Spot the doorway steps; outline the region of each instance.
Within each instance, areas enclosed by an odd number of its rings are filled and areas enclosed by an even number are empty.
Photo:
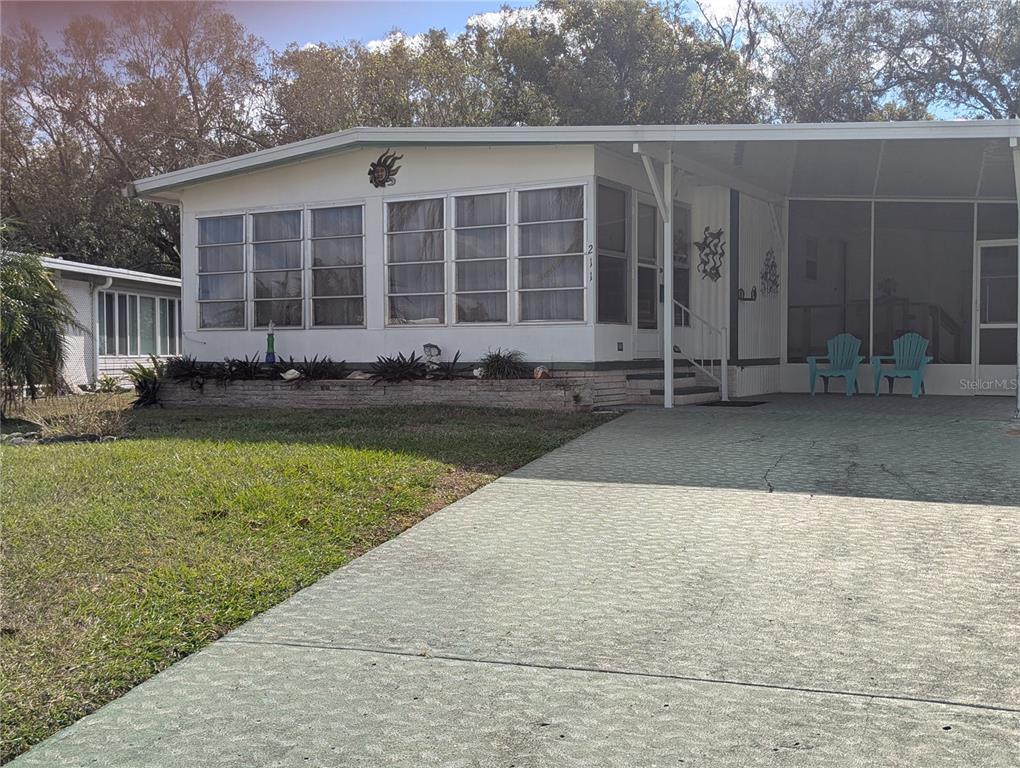
[[[720,396],[719,387],[714,382],[704,383],[692,368],[674,369],[674,406],[692,405],[719,400]],[[664,392],[663,381],[663,373],[660,369],[654,372],[646,371],[627,374],[627,404],[636,405],[662,405]]]

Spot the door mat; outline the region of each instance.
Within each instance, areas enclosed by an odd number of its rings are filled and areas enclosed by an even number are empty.
[[[700,407],[751,407],[768,403],[765,401],[739,400],[724,401],[720,400],[697,404]]]

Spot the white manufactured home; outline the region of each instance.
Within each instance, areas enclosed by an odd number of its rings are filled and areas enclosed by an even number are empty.
[[[76,326],[67,328],[64,335],[65,355],[63,377],[70,386],[93,385],[101,375],[124,379],[124,370],[139,362],[148,363],[150,355],[169,358],[182,352],[180,279],[131,270],[77,262],[60,258],[42,258],[43,264],[51,271],[55,284],[68,299],[74,311]]]
[[[520,349],[531,362],[559,370],[609,371],[657,367],[663,404],[673,403],[674,372],[689,366],[727,397],[808,391],[807,357],[826,354],[826,340],[844,332],[861,339],[861,392],[871,392],[870,356],[891,354],[894,339],[912,330],[928,340],[927,394],[1017,394],[1019,120],[981,121],[777,125],[354,129],[137,181],[127,190],[132,196],[180,206],[182,226],[183,351],[205,361],[262,352],[272,322],[278,353],[299,358],[326,354],[355,364],[433,344],[472,361],[495,347]]]

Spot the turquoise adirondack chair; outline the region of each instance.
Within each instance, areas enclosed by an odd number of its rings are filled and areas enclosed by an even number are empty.
[[[814,395],[818,376],[822,378],[826,394],[828,390],[829,378],[844,377],[846,382],[846,395],[850,396],[859,389],[857,379],[859,365],[865,358],[859,354],[861,340],[848,333],[843,333],[828,339],[827,344],[828,355],[824,357],[808,357],[810,384],[810,394]],[[818,368],[820,360],[828,363],[828,368]]]
[[[930,341],[917,333],[909,332],[893,340],[893,356],[872,356],[871,361],[874,372],[874,395],[879,396],[881,379],[884,376],[888,381],[889,392],[892,393],[895,378],[910,378],[912,382],[912,397],[917,398],[924,390],[924,374],[927,364],[934,359],[926,354]],[[882,360],[893,360],[892,368],[882,368]]]

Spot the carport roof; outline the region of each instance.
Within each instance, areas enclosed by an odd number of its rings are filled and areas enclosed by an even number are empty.
[[[1015,198],[1015,190],[1009,140],[1020,138],[1020,119],[1004,120],[878,122],[863,123],[653,126],[612,126],[385,128],[355,128],[135,181],[124,191],[130,196],[162,200],[175,200],[174,190],[211,180],[365,146],[584,144],[615,145],[616,150],[629,152],[638,144],[649,149],[673,147],[676,167],[724,184],[729,179],[769,197],[804,196],[840,197]]]

